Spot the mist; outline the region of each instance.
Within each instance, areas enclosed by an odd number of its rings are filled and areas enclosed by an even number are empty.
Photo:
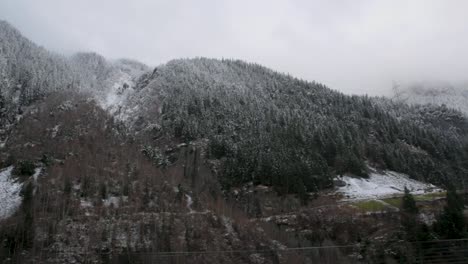
[[[9,22],[20,30],[26,37],[50,50],[67,55],[79,51],[93,51],[110,58],[133,58],[154,67],[172,59],[192,57],[233,58],[259,63],[275,70],[308,80],[321,82],[334,89],[350,94],[382,95],[389,92],[393,82],[433,81],[462,82],[467,80],[468,58],[468,24],[466,20],[467,1],[424,0],[368,1],[277,1],[271,0],[249,1],[185,1],[181,0],[161,1],[88,0],[76,1],[48,0],[3,0],[0,4],[0,18]]]

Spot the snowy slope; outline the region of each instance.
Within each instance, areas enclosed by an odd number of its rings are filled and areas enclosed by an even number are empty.
[[[122,72],[120,76],[115,79],[113,84],[105,89],[102,93],[97,96],[97,100],[99,104],[103,109],[108,110],[112,114],[118,114],[119,109],[122,107],[125,102],[128,95],[132,93],[134,84],[131,76],[127,74]]]
[[[133,110],[126,107],[128,99],[134,92],[135,83],[136,79],[149,69],[144,65],[139,64],[126,60],[120,60],[111,64],[112,74],[106,79],[104,87],[94,93],[95,99],[102,108],[121,121],[125,121]]]
[[[338,188],[337,192],[342,194],[346,200],[363,199],[372,199],[390,197],[403,195],[405,187],[409,189],[412,194],[420,194],[443,191],[432,184],[425,183],[411,179],[410,179],[408,175],[390,171],[377,172],[376,170],[372,170],[368,179],[349,176],[338,177],[337,179],[343,181],[346,185]]]
[[[20,193],[22,185],[13,179],[11,173],[12,175],[13,166],[3,169],[0,173],[0,220],[8,217],[12,215],[20,205],[22,200]]]

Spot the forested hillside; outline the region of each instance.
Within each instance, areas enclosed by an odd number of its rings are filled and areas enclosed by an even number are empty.
[[[432,107],[410,106],[374,98],[344,95],[318,83],[300,80],[257,65],[234,60],[194,59],[175,60],[149,71],[141,63],[125,60],[110,63],[102,56],[92,53],[80,53],[69,58],[53,54],[32,43],[5,22],[1,23],[2,113],[11,123],[22,108],[54,91],[72,90],[88,93],[113,114],[120,117],[132,131],[153,129],[153,136],[187,142],[198,139],[209,139],[209,146],[206,158],[222,160],[220,180],[226,188],[248,182],[260,183],[277,187],[278,193],[310,193],[331,186],[333,176],[348,173],[366,177],[368,165],[406,173],[417,179],[439,184],[458,181],[465,175],[467,167],[467,120],[461,113],[444,107]]]
[[[128,122],[135,129],[152,128],[156,137],[165,136],[186,142],[202,138],[209,139],[208,159],[221,159],[224,164],[221,180],[225,188],[247,182],[251,182],[275,186],[280,193],[302,193],[313,192],[331,186],[332,176],[347,173],[365,177],[367,173],[367,164],[406,173],[417,179],[440,184],[459,181],[466,173],[468,120],[459,112],[445,107],[432,107],[410,106],[381,99],[362,96],[348,96],[332,90],[319,83],[308,82],[275,72],[259,65],[231,60],[199,59],[172,61],[143,76],[136,85],[136,92],[128,100],[127,109],[140,108]]]
[[[130,60],[119,60],[111,63],[96,53],[80,53],[67,57],[50,52],[43,48],[38,46],[22,36],[20,32],[4,21],[0,21],[0,129],[14,122],[17,115],[22,113],[23,108],[53,92],[68,90],[89,93],[97,96],[110,89],[115,85],[123,86],[125,81],[129,81],[147,70],[147,66]]]
[[[64,57],[53,54],[38,46],[25,38],[15,29],[6,22],[0,20],[0,85],[1,91],[0,105],[2,109],[2,126],[13,118],[18,111],[21,105],[27,105],[39,97],[52,91],[62,90],[72,85],[74,77],[72,74],[71,68]]]
[[[139,62],[126,59],[111,61],[95,53],[78,53],[68,57],[52,53],[26,39],[6,22],[0,22],[0,194],[3,200],[0,216],[0,261],[12,262],[61,263],[372,263],[389,258],[399,261],[411,255],[417,246],[401,243],[401,238],[425,234],[425,239],[462,237],[465,226],[462,220],[463,207],[453,187],[447,196],[452,201],[442,215],[444,187],[465,182],[468,172],[468,121],[465,114],[444,105],[409,105],[402,101],[371,97],[346,95],[317,82],[309,82],[245,61],[201,58],[174,60],[151,69]],[[407,186],[418,195],[406,210],[398,195],[413,199]],[[441,229],[453,225],[449,233]],[[423,208],[418,216],[417,205]],[[362,202],[356,198],[372,199]]]

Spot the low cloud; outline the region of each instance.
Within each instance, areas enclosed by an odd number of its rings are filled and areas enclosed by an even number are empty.
[[[277,1],[271,0],[249,1],[203,1],[174,0],[158,1],[90,0],[72,1],[50,0],[35,1],[29,0],[5,0],[0,3],[0,18],[9,21],[33,41],[51,50],[67,54],[77,51],[94,51],[110,58],[133,58],[153,66],[166,62],[171,59],[197,56],[241,59],[262,64],[268,67],[308,80],[315,80],[346,93],[358,93],[381,94],[389,91],[393,81],[406,82],[426,80],[465,81],[468,67],[468,24],[466,20],[467,1],[424,0],[366,1]]]

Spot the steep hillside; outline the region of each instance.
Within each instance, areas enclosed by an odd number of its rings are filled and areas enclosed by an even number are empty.
[[[18,115],[22,114],[23,108],[53,92],[66,90],[86,92],[94,95],[99,98],[106,94],[109,89],[123,89],[130,85],[131,81],[147,70],[147,66],[130,60],[122,60],[110,62],[101,56],[93,53],[82,53],[76,54],[70,58],[52,53],[38,46],[22,36],[20,32],[4,21],[0,21],[0,127],[3,138],[8,126],[14,122]]]
[[[176,161],[173,167],[164,169],[158,168],[142,153],[139,145],[126,138],[119,130],[112,117],[91,101],[79,94],[55,93],[28,110],[12,131],[16,135],[6,143],[2,166],[10,165],[16,168],[13,173],[19,179],[12,187],[22,184],[20,206],[16,203],[18,210],[10,219],[1,219],[0,233],[4,243],[0,249],[0,257],[27,249],[43,253],[29,255],[26,259],[42,262],[44,258],[63,263],[89,261],[122,261],[130,257],[127,253],[203,250],[254,250],[262,247],[268,249],[278,247],[247,223],[234,224],[231,219],[218,214],[229,207],[223,200],[216,201],[219,197],[206,192],[196,192],[196,186],[202,185],[203,179],[197,176],[197,184],[192,185],[185,174],[186,169],[195,170],[191,164],[186,167],[184,157],[196,165],[202,174],[205,165],[196,163],[196,145],[183,146],[173,154]],[[248,261],[249,253],[235,256],[200,256],[196,262],[203,263],[223,260],[232,263]],[[43,169],[39,175],[29,175],[28,166]],[[134,261],[146,259],[138,254],[130,258]],[[17,255],[16,261],[23,262],[25,256]],[[266,256],[265,263],[272,263],[274,258]]]
[[[136,91],[128,98],[122,111],[128,117],[127,124],[136,131],[149,133],[155,139],[172,138],[185,142],[205,138],[209,140],[207,158],[221,161],[223,165],[220,180],[225,188],[249,182],[274,186],[279,193],[298,193],[302,195],[329,187],[333,176],[347,173],[367,177],[367,163],[383,168],[406,173],[417,179],[442,184],[460,181],[466,171],[468,121],[461,113],[442,107],[423,108],[418,106],[411,107],[379,99],[344,95],[317,83],[311,83],[278,73],[258,65],[237,61],[198,58],[189,60],[175,60],[156,68],[150,73],[144,74],[136,84]]]
[[[218,161],[219,180],[225,188],[249,182],[276,186],[278,193],[299,193],[306,198],[306,194],[331,186],[334,175],[348,173],[367,176],[367,164],[408,174],[417,179],[439,184],[460,181],[466,170],[466,142],[467,120],[457,112],[450,112],[445,107],[426,109],[417,106],[404,109],[397,103],[388,102],[382,103],[372,98],[344,95],[317,83],[311,83],[278,73],[261,66],[240,61],[204,59],[175,60],[149,71],[145,65],[129,60],[110,62],[96,53],[79,53],[69,58],[53,54],[33,44],[5,22],[1,22],[3,81],[2,87],[4,120],[1,125],[6,128],[22,112],[23,108],[55,91],[70,91],[86,93],[104,109],[126,125],[130,134],[138,135],[151,148],[160,148],[158,141],[148,142],[145,138],[184,142],[202,139],[208,140],[207,159]],[[3,138],[7,137],[8,129],[4,129]]]
[[[150,70],[139,62],[128,60],[110,61],[96,53],[79,53],[69,57],[53,54],[26,39],[6,22],[0,22],[1,123],[0,168],[0,232],[0,260],[9,263],[82,263],[366,263],[413,254],[409,245],[400,245],[402,232],[400,227],[398,197],[376,197],[369,214],[369,204],[359,204],[357,194],[371,189],[365,198],[374,197],[376,188],[385,188],[385,195],[403,195],[405,186],[424,198],[422,217],[433,218],[441,210],[440,193],[426,193],[426,189],[441,191],[429,183],[442,187],[464,182],[468,171],[468,120],[461,112],[444,106],[411,105],[386,99],[344,95],[319,83],[303,81],[258,65],[236,60],[221,60],[202,58],[174,60]]]
[[[65,58],[51,53],[29,41],[25,38],[15,29],[6,22],[0,20],[0,80],[1,96],[0,105],[2,109],[1,122],[2,127],[13,120],[16,114],[21,113],[21,106],[29,104],[36,99],[52,91],[62,90],[72,85],[74,78],[70,67]]]

